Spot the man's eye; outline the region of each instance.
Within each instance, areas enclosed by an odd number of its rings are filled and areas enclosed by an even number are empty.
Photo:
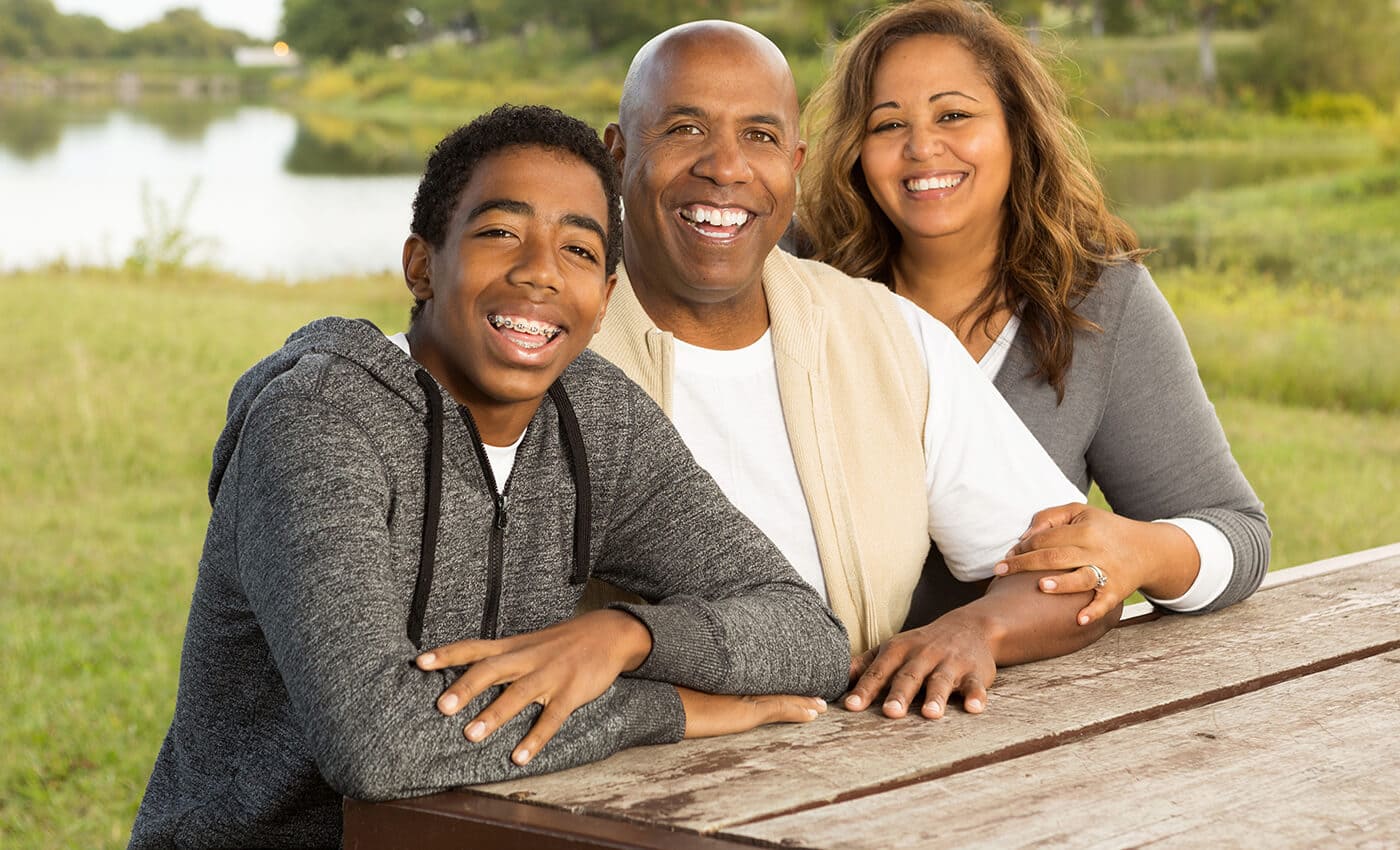
[[[752,130],[747,134],[751,140],[763,143],[776,143],[776,137],[770,132],[762,130]]]
[[[672,128],[668,133],[675,135],[699,135],[701,132],[699,128],[692,124],[683,124]]]

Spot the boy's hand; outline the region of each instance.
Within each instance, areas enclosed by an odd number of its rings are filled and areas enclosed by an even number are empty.
[[[621,673],[639,667],[651,651],[651,633],[638,618],[619,610],[597,610],[538,631],[496,640],[465,640],[429,650],[418,656],[415,664],[425,671],[460,666],[470,666],[437,700],[438,710],[451,717],[479,695],[495,685],[510,684],[498,697],[466,725],[466,738],[479,743],[534,702],[544,706],[533,726],[512,753],[512,760],[521,766],[529,762],[554,735],[573,711],[604,693]]]
[[[713,737],[747,731],[759,726],[775,723],[807,723],[826,710],[826,702],[819,698],[788,695],[714,695],[677,686],[686,716],[685,738]]]

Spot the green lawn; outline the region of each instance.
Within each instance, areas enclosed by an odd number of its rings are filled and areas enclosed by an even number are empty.
[[[125,842],[144,783],[172,711],[182,632],[208,511],[205,477],[229,389],[239,373],[308,319],[329,313],[368,317],[385,329],[403,326],[409,301],[400,284],[388,278],[345,280],[289,287],[190,274],[175,280],[133,279],[118,273],[57,271],[0,276],[0,375],[5,391],[0,400],[0,578],[6,591],[0,595],[0,742],[0,845],[11,848],[120,846]],[[1400,540],[1400,412],[1394,402],[1398,379],[1392,343],[1400,329],[1396,305],[1375,286],[1346,298],[1313,297],[1302,288],[1276,289],[1273,279],[1250,278],[1259,295],[1240,291],[1237,279],[1178,268],[1157,275],[1185,324],[1238,458],[1267,505],[1275,529],[1274,565],[1285,566]],[[1358,342],[1374,361],[1372,373],[1352,374],[1347,346]],[[1354,391],[1328,393],[1329,375]]]

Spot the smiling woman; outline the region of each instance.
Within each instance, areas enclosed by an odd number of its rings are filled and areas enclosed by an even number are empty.
[[[994,569],[998,575],[1027,570],[1069,572],[1040,578],[1040,589],[1055,593],[1094,591],[1094,600],[1078,614],[1081,625],[1103,616],[1136,589],[1167,610],[1198,611],[1224,607],[1254,592],[1267,568],[1269,529],[1260,503],[1235,462],[1175,318],[1143,265],[1135,233],[1108,209],[1079,132],[1068,117],[1065,95],[1027,41],[982,4],[952,0],[916,0],[876,14],[841,50],[830,77],[813,97],[820,147],[814,151],[799,216],[818,257],[853,275],[878,279],[948,325],[1067,476],[1084,491],[1097,481],[1116,514],[1076,504],[1040,512],[1024,538]],[[928,584],[913,617],[924,620],[938,611]]]

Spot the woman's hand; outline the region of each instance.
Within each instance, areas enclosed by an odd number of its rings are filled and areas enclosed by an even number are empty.
[[[509,683],[508,687],[464,728],[466,737],[475,742],[483,740],[534,702],[544,706],[533,726],[512,753],[512,760],[521,765],[528,763],[554,735],[573,711],[604,693],[621,673],[639,667],[652,650],[650,632],[642,622],[624,611],[599,609],[538,631],[496,640],[465,640],[429,650],[418,656],[415,663],[423,671],[470,665],[439,697],[436,704],[440,712],[451,717],[490,687]]]
[[[941,718],[952,692],[961,692],[966,712],[979,713],[986,707],[987,689],[995,679],[997,670],[991,630],[985,621],[964,607],[948,613],[925,626],[897,635],[878,648],[852,660],[851,677],[858,680],[843,703],[848,710],[859,711],[872,704],[877,696],[888,687],[882,710],[887,717],[904,717],[921,690],[925,693],[921,714],[927,718]]]
[[[1079,502],[1043,510],[1035,515],[1028,530],[993,571],[998,575],[1030,571],[1069,571],[1039,579],[1041,591],[1060,594],[1094,591],[1094,599],[1076,614],[1079,625],[1086,625],[1105,616],[1131,594],[1140,589],[1152,597],[1171,600],[1187,592],[1199,568],[1199,556],[1188,534],[1172,524],[1135,521]]]
[[[711,737],[738,733],[772,723],[807,723],[826,711],[826,702],[819,698],[788,695],[715,695],[677,686],[686,716],[685,738]]]

